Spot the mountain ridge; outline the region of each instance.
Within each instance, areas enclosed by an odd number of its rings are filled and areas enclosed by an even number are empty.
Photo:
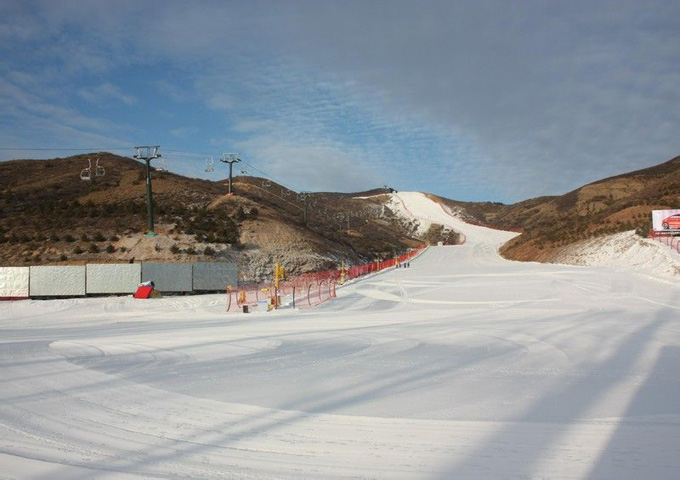
[[[103,152],[46,160],[17,160],[0,162],[0,262],[4,265],[79,263],[90,261],[189,261],[198,260],[239,261],[248,281],[266,275],[275,259],[287,259],[289,271],[300,272],[323,268],[334,268],[342,261],[359,262],[390,256],[427,241],[453,241],[451,236],[443,237],[440,231],[425,236],[410,219],[399,218],[389,207],[392,189],[378,188],[356,193],[323,192],[295,192],[269,179],[239,175],[232,180],[236,195],[227,195],[225,180],[213,181],[186,177],[152,168],[155,213],[158,237],[144,237],[146,225],[145,165],[135,160]],[[428,194],[470,222],[524,233],[500,248],[506,258],[517,260],[555,261],[571,245],[589,238],[635,229],[644,236],[650,227],[650,210],[680,207],[680,156],[661,164],[595,181],[563,195],[537,197],[508,205],[495,202],[463,202]],[[89,159],[99,158],[107,173],[88,182],[82,181],[78,175]]]

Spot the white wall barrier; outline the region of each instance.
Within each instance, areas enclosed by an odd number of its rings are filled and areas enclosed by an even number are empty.
[[[84,296],[86,293],[86,267],[84,266],[30,266],[30,296],[34,297],[45,296]]]
[[[24,298],[29,296],[29,267],[0,267],[0,297],[15,297]]]
[[[238,269],[236,263],[214,262],[199,262],[197,263],[145,263],[123,264],[88,264],[84,266],[41,266],[19,267],[0,267],[0,298],[18,298],[60,296],[84,296],[88,294],[130,294],[135,292],[140,282],[152,280],[159,292],[223,291],[228,284],[235,288],[238,284]]]
[[[134,263],[132,264],[88,264],[87,269],[86,290],[88,294],[115,294],[134,293],[141,281],[141,263]]]
[[[190,292],[193,290],[192,279],[192,263],[142,263],[142,282],[153,281],[155,285],[155,289],[161,292]]]
[[[210,290],[217,291],[223,291],[227,285],[237,286],[238,282],[238,271],[236,263],[205,262],[198,262],[193,264],[193,291],[200,291]]]

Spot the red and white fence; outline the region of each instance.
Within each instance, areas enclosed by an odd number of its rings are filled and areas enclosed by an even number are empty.
[[[676,232],[659,232],[650,230],[649,237],[667,246],[678,253],[680,253],[680,235]]]
[[[304,309],[314,307],[336,297],[336,289],[338,284],[344,282],[393,267],[408,262],[423,251],[426,246],[423,245],[400,256],[386,260],[360,265],[351,266],[343,270],[341,269],[312,272],[293,277],[279,282],[278,290],[273,282],[238,286],[237,290],[227,287],[227,310],[232,312],[249,310],[266,311],[273,308],[288,307]]]

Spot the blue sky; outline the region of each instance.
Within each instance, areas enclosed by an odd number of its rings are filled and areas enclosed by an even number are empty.
[[[398,189],[426,191],[461,200],[513,202],[540,195],[562,194],[591,181],[657,164],[680,154],[680,2],[674,1],[386,1],[321,0],[233,1],[1,1],[0,8],[0,159],[64,157],[90,148],[131,156],[137,144],[159,144],[169,169],[188,176],[217,179],[226,175],[226,166],[218,165],[214,174],[204,172],[205,156],[238,151],[252,174],[266,173],[273,179],[298,190],[357,191],[386,184]]]

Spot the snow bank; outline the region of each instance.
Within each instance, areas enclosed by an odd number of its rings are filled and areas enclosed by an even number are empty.
[[[656,278],[663,278],[676,279],[680,278],[680,255],[675,252],[668,247],[650,239],[641,238],[632,231],[620,233],[592,239],[581,243],[569,249],[558,257],[557,262],[577,265],[592,266],[601,266],[630,271]]]

